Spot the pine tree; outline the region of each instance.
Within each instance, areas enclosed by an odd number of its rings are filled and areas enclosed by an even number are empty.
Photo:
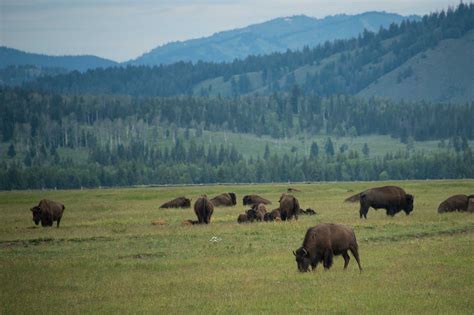
[[[9,158],[12,158],[16,156],[16,152],[15,148],[13,144],[10,144],[9,148],[8,146],[8,150],[7,154]]]
[[[318,158],[319,152],[319,148],[317,143],[313,141],[311,145],[310,152],[310,159],[312,159],[313,160]]]
[[[370,150],[367,143],[364,143],[363,150],[362,148],[362,153],[363,153],[365,157],[369,157],[370,151]]]
[[[330,156],[334,156],[335,152],[334,148],[333,143],[330,137],[328,137],[326,141],[325,148],[326,155]]]

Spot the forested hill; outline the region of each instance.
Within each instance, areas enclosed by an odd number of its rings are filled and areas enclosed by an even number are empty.
[[[229,62],[235,59],[242,59],[250,55],[263,55],[275,52],[283,52],[289,49],[301,49],[305,46],[313,47],[326,41],[356,37],[366,29],[370,31],[378,31],[380,27],[386,28],[393,23],[400,23],[403,19],[420,20],[420,16],[413,16],[405,17],[400,15],[383,12],[366,12],[361,14],[353,15],[342,14],[318,19],[302,15],[296,16],[277,18],[263,23],[251,25],[243,28],[220,32],[208,37],[166,44],[158,47],[127,63],[135,65],[151,65],[168,64],[180,61],[189,61],[196,62],[200,60],[211,62]]]
[[[85,70],[101,67],[108,67],[116,65],[118,64],[111,60],[89,55],[75,56],[53,56],[26,52],[19,50],[2,46],[0,46],[0,69],[10,66],[20,66],[27,65],[45,68],[60,68],[68,70],[87,71]]]
[[[126,94],[140,96],[205,95],[233,96],[256,93],[269,95],[276,91],[289,91],[294,85],[298,85],[304,94],[313,93],[322,96],[338,94],[356,94],[375,84],[391,73],[397,73],[395,81],[362,93],[373,95],[388,95],[383,91],[410,78],[424,77],[423,81],[417,83],[425,95],[417,95],[417,99],[428,99],[440,101],[463,100],[473,100],[466,90],[473,78],[469,65],[457,64],[460,74],[443,78],[426,76],[418,73],[432,67],[430,59],[442,63],[452,59],[461,62],[470,58],[460,58],[452,51],[449,59],[436,57],[446,51],[442,49],[447,42],[466,41],[470,31],[474,29],[474,4],[460,4],[457,8],[424,16],[419,22],[404,21],[399,25],[393,24],[388,28],[375,33],[366,31],[357,38],[327,42],[314,48],[305,48],[299,51],[291,51],[261,56],[252,56],[229,63],[179,62],[174,64],[151,67],[133,66],[90,70],[83,74],[76,72],[70,74],[41,79],[29,85],[30,88],[57,92],[99,94]],[[462,86],[462,90],[453,89],[441,96],[432,80],[448,80],[452,86]],[[420,58],[426,61],[417,66],[403,67]],[[450,73],[440,72],[440,75],[448,76]],[[456,53],[469,54],[469,50]],[[404,95],[404,99],[410,99],[410,95]],[[438,54],[430,54],[433,49]],[[422,84],[428,87],[422,89]]]

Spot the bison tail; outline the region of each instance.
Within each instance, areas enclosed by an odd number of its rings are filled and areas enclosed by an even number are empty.
[[[360,201],[360,195],[362,194],[358,193],[345,199],[344,202],[356,202]]]

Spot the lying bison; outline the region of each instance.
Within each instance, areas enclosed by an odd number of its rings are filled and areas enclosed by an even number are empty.
[[[271,211],[272,212],[267,212],[264,217],[264,221],[268,222],[280,220],[281,218],[279,209],[278,208]]]
[[[54,221],[57,221],[57,227],[59,227],[60,223],[65,207],[63,204],[50,200],[46,199],[42,199],[37,206],[30,209],[33,215],[33,220],[37,226],[41,222],[42,227],[52,226]]]
[[[240,214],[237,219],[237,222],[240,224],[244,223],[248,223],[249,221],[248,217],[246,213],[242,214]]]
[[[213,205],[207,197],[205,194],[197,199],[194,205],[194,211],[198,219],[198,223],[201,224],[206,223],[204,224],[209,224],[211,220],[211,217],[213,213],[214,207]]]
[[[297,265],[299,272],[305,272],[309,271],[309,265],[313,271],[317,266],[319,262],[322,262],[325,269],[329,269],[332,265],[334,255],[342,255],[344,259],[344,270],[348,266],[350,259],[348,254],[348,250],[352,253],[358,264],[360,272],[362,271],[358,251],[358,245],[353,230],[345,226],[337,224],[320,224],[307,230],[304,240],[303,245],[293,253],[296,258]]]
[[[298,213],[300,208],[298,200],[293,196],[288,194],[283,193],[285,194],[282,194],[279,201],[280,203],[279,211],[280,211],[281,220],[285,221],[287,220],[291,220],[294,216],[296,220],[297,218],[298,220]]]
[[[268,200],[264,198],[257,195],[247,195],[243,197],[243,205],[257,205],[262,203],[265,204],[270,204],[272,203]]]
[[[386,214],[392,216],[401,211],[402,209],[408,216],[412,210],[413,211],[414,196],[405,192],[402,188],[395,186],[383,186],[369,189],[345,199],[345,202],[353,202],[360,201],[360,218],[367,218],[367,214],[370,207],[371,207],[377,210],[381,208],[386,209]]]
[[[305,210],[303,209],[299,209],[298,214],[301,215],[315,215],[317,214],[316,211],[310,208],[309,208]]]
[[[163,204],[158,208],[189,208],[191,205],[191,200],[185,197],[179,197],[175,199],[174,199]]]
[[[236,205],[236,197],[235,193],[231,193],[233,192],[229,193],[224,193],[219,195],[215,197],[210,200],[215,207],[219,207],[222,206],[226,207],[228,206],[232,206]]]
[[[444,201],[440,203],[439,207],[438,208],[438,213],[450,212],[457,211],[467,211],[474,212],[474,209],[470,209],[468,204],[474,202],[474,195],[466,196],[468,195],[459,194],[461,195],[455,195],[450,197]]]

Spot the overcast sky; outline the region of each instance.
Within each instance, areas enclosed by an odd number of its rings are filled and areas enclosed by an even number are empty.
[[[416,14],[420,15],[458,5],[459,0],[281,0],[238,0],[234,1],[218,0],[142,0],[103,0],[99,1],[85,0],[0,0],[0,45],[28,51],[53,55],[68,55],[91,54],[122,62],[134,58],[155,47],[171,41],[182,40],[211,35],[216,32],[245,26],[278,17],[302,14],[319,18],[340,13],[353,14],[369,11],[382,11],[393,12],[405,15]]]

